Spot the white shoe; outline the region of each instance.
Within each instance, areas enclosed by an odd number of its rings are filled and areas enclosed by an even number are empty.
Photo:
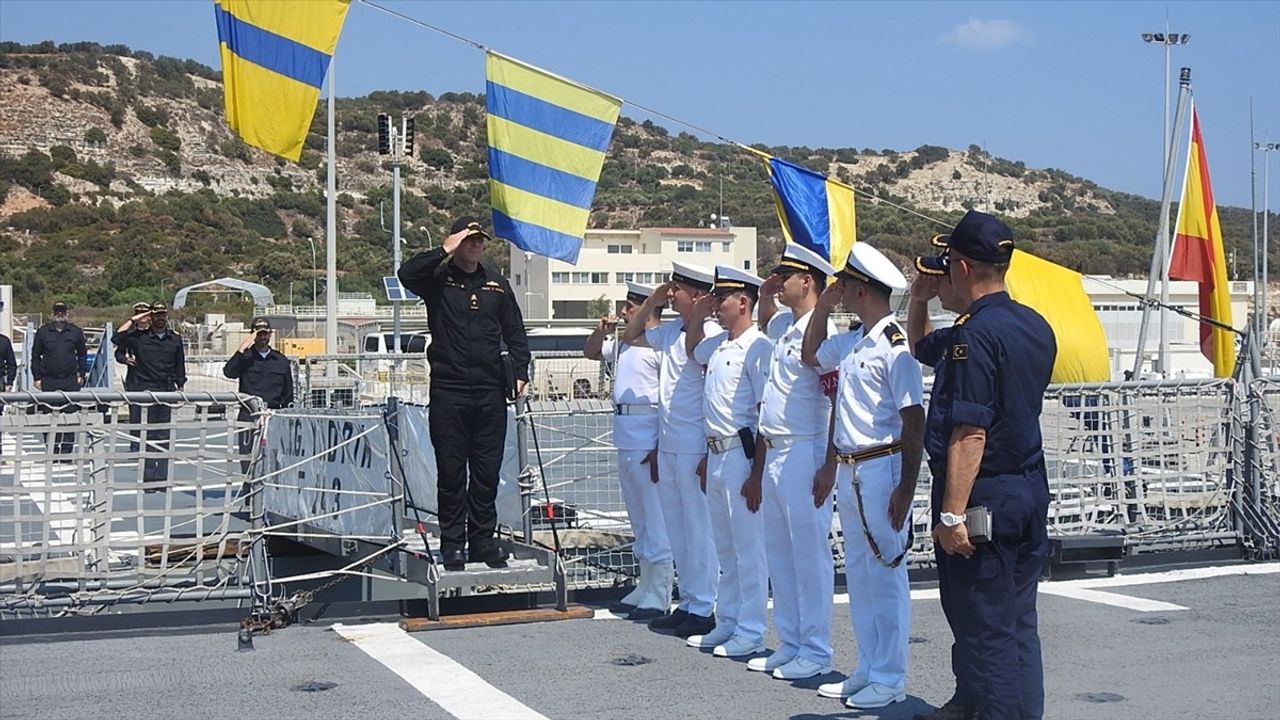
[[[763,642],[747,640],[738,636],[733,636],[729,640],[714,648],[712,655],[719,657],[727,657],[731,658],[742,657],[764,652],[765,648]]]
[[[855,673],[841,682],[823,684],[818,687],[818,694],[823,697],[839,699],[845,699],[859,692],[870,684],[869,680],[858,677]]]
[[[829,665],[823,665],[803,657],[797,657],[790,662],[775,669],[772,674],[774,678],[785,680],[796,680],[805,679],[833,672],[834,668]]]
[[[906,697],[905,688],[895,688],[878,683],[871,683],[845,701],[847,707],[859,709],[873,709],[885,707],[893,703],[905,701]]]
[[[766,657],[754,658],[748,662],[747,667],[748,671],[765,672],[772,673],[778,668],[789,663],[796,658],[796,652],[787,650],[779,650]]]
[[[704,635],[694,635],[689,637],[686,641],[686,646],[704,650],[711,650],[728,641],[733,638],[733,628],[729,626],[718,626],[710,632]]]

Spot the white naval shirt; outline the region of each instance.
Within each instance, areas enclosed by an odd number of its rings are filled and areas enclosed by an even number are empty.
[[[602,356],[606,361],[615,362],[615,374],[613,392],[613,403],[620,405],[657,405],[659,400],[658,380],[661,361],[658,353],[652,349],[627,345],[611,337],[605,339],[602,348]],[[658,413],[614,415],[614,446],[619,450],[651,450],[657,447],[659,420]]]
[[[851,452],[900,440],[902,429],[900,410],[922,404],[922,372],[919,364],[911,354],[905,334],[891,313],[869,329],[862,328],[830,337],[821,345],[817,353],[817,359],[824,370],[839,368],[839,381],[836,399],[835,446],[840,452]],[[902,342],[893,345],[889,336],[897,332],[903,336]]]
[[[813,313],[809,311],[794,322],[792,310],[779,310],[768,323],[767,336],[774,341],[769,379],[764,392],[760,416],[760,432],[768,437],[799,436],[820,436],[825,438],[830,415],[830,401],[823,391],[818,370],[802,363],[802,345],[805,332]],[[835,335],[834,323],[827,319],[828,337]]]
[[[763,397],[772,355],[772,344],[754,323],[736,339],[729,339],[728,332],[706,338],[695,347],[694,359],[706,366],[706,375],[704,401],[705,435],[720,437],[736,436],[740,429],[746,427],[756,429],[759,421],[759,405]]]
[[[703,401],[704,375],[702,366],[695,362],[690,362],[685,347],[684,319],[677,318],[645,331],[646,342],[660,355],[659,387],[659,449],[666,452],[706,454],[705,431],[703,425]],[[707,338],[724,333],[723,329],[716,323],[708,321],[703,325]]]

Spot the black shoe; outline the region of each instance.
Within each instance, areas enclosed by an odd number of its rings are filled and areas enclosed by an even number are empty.
[[[706,635],[716,628],[716,624],[714,618],[709,616],[702,616],[694,614],[689,614],[685,621],[673,630],[672,634],[677,637],[686,638],[695,635]]]
[[[449,548],[442,550],[442,561],[445,569],[449,571],[461,571],[465,570],[465,558],[462,548]]]
[[[649,622],[648,625],[649,629],[668,634],[683,623],[689,617],[689,613],[682,609],[677,609],[669,614],[661,616]]]
[[[617,616],[627,615],[633,612],[637,609],[637,605],[626,603],[618,600],[608,606],[607,610]]]
[[[646,621],[664,617],[666,614],[663,610],[655,608],[637,608],[626,614],[628,619],[634,621]]]
[[[974,709],[965,707],[963,703],[953,697],[942,706],[930,713],[918,714],[914,716],[914,720],[972,720],[977,716]]]
[[[507,560],[509,556],[507,550],[496,543],[491,543],[478,547],[473,546],[472,551],[468,559],[472,562],[484,562],[489,568],[498,569],[508,567]]]

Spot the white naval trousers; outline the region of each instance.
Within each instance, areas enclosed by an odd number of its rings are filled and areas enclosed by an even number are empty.
[[[717,629],[723,626],[734,629],[734,635],[750,642],[761,643],[767,625],[768,573],[764,548],[762,512],[750,512],[741,491],[750,473],[751,465],[741,448],[732,448],[721,454],[709,454],[707,472],[707,497],[716,554],[719,560],[720,573],[715,614]]]
[[[762,508],[766,553],[773,594],[773,618],[780,643],[779,652],[793,653],[826,667],[832,663],[832,651],[830,641],[833,610],[834,563],[829,539],[833,510],[832,500],[829,496],[821,507],[815,507],[812,492],[813,478],[824,459],[827,439],[820,436],[767,450],[764,475]]]
[[[711,531],[707,499],[700,489],[697,467],[705,454],[699,453],[673,453],[659,450],[659,481],[658,485],[663,517],[676,567],[680,601],[678,607],[690,613],[706,617],[711,616],[716,600],[716,579],[719,572]]]
[[[658,484],[652,483],[650,466],[642,464],[649,451],[643,450],[618,450],[619,477],[622,495],[634,536],[633,553],[638,559],[660,564],[672,563],[672,554],[664,521]]]
[[[906,682],[910,620],[910,600],[906,560],[894,568],[888,568],[875,557],[866,540],[852,483],[855,471],[861,483],[861,494],[868,529],[886,560],[891,561],[901,553],[905,547],[910,516],[900,532],[893,530],[888,514],[889,496],[900,480],[902,455],[896,454],[860,462],[855,467],[840,463],[837,478],[837,500],[845,549],[846,577],[850,602],[850,615],[858,647],[858,664],[852,676],[896,688],[904,687]]]

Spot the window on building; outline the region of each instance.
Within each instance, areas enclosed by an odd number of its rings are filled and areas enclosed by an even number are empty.
[[[515,276],[515,285],[519,286],[522,285],[522,274],[518,273]]]
[[[637,273],[629,272],[619,272],[615,274],[617,284],[624,284],[628,282],[639,282],[637,279]]]
[[[711,252],[712,247],[712,243],[709,241],[699,241],[694,243],[695,247],[695,252]]]
[[[694,241],[677,241],[677,252],[685,253],[694,251]]]
[[[574,284],[587,284],[591,282],[591,273],[585,272],[573,272],[571,275],[571,282]]]
[[[731,242],[725,240],[722,244],[722,251],[727,253],[731,251]]]
[[[608,272],[592,272],[590,275],[590,284],[608,284]]]
[[[745,271],[746,270],[751,270],[751,266],[752,262],[748,259],[743,262]]]
[[[566,272],[552,272],[552,284],[568,284],[570,281],[570,273]]]
[[[631,254],[633,251],[633,246],[629,245],[614,244],[610,244],[606,246],[608,254]]]

